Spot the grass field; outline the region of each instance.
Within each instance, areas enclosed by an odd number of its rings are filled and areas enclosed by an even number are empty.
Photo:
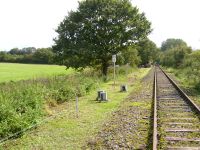
[[[52,65],[48,65],[30,64],[26,64],[8,63],[0,63],[0,82],[7,82],[13,80],[11,81],[16,81],[26,79],[36,78],[41,77],[45,77],[57,75],[63,74],[64,75],[69,74],[73,72],[73,70],[71,69],[66,70],[64,66]]]

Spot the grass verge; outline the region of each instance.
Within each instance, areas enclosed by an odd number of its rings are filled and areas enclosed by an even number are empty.
[[[165,68],[165,69],[176,82],[193,101],[200,107],[200,89],[198,88],[199,84],[198,84],[199,82],[194,79],[196,78],[193,78],[192,72],[189,76],[187,69],[179,69],[169,68]]]
[[[71,101],[64,103],[60,105],[55,108],[55,112],[62,112],[60,115],[56,116],[51,120],[35,129],[31,131],[26,133],[18,139],[14,139],[7,142],[1,147],[4,149],[65,149],[81,149],[87,139],[89,139],[93,137],[101,127],[103,123],[107,121],[111,115],[113,111],[117,110],[121,102],[129,95],[131,91],[135,90],[138,88],[140,81],[138,81],[148,73],[149,69],[148,68],[136,70],[127,76],[118,76],[117,83],[115,89],[113,86],[113,81],[108,81],[110,82],[100,84],[99,89],[107,90],[109,102],[105,102],[101,103],[95,101],[97,95],[95,90],[88,95],[79,98],[79,118],[76,117],[75,108],[75,101]],[[119,84],[127,83],[129,92],[123,93],[119,92]]]

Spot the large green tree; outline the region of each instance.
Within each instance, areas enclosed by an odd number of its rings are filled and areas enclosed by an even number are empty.
[[[107,75],[107,69],[110,61],[113,54],[117,54],[124,51],[127,51],[129,46],[134,44],[143,39],[151,32],[150,23],[145,17],[144,13],[139,13],[138,8],[132,6],[131,2],[128,0],[84,0],[79,2],[79,8],[75,11],[71,11],[60,24],[57,29],[58,36],[55,40],[54,38],[55,44],[53,47],[55,53],[56,53],[59,63],[66,65],[68,67],[79,68],[83,68],[89,66],[95,67],[100,66],[104,75]]]
[[[139,55],[141,58],[141,64],[144,65],[154,62],[155,62],[158,56],[159,50],[154,42],[148,39],[146,39],[142,41],[137,44]]]

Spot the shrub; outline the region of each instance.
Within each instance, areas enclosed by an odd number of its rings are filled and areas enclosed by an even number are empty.
[[[32,125],[37,123],[45,114],[45,103],[49,103],[53,102],[62,103],[66,101],[75,100],[75,95],[79,96],[83,96],[85,95],[97,87],[98,83],[100,80],[96,78],[92,77],[88,77],[80,74],[75,75],[67,76],[61,76],[44,79],[13,82],[1,84],[0,93],[0,135],[0,139],[5,137],[11,134],[22,130]]]

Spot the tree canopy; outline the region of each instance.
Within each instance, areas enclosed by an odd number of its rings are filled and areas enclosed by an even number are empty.
[[[174,48],[181,47],[187,47],[186,41],[185,43],[182,39],[177,39],[171,38],[169,39],[165,40],[167,41],[162,42],[161,49],[163,51],[169,50]]]
[[[146,39],[142,41],[137,44],[139,55],[141,58],[141,65],[146,65],[150,63],[155,62],[158,56],[159,51],[155,43],[148,39]]]
[[[123,53],[128,51],[128,47],[147,37],[147,36],[151,31],[151,24],[146,18],[144,13],[139,13],[138,8],[132,6],[131,2],[128,0],[84,0],[79,2],[79,8],[75,11],[71,11],[60,24],[57,29],[58,37],[54,39],[55,43],[53,49],[56,54],[58,62],[67,66],[68,67],[72,67],[77,69],[82,68],[89,66],[96,67],[101,65],[102,72],[105,76],[107,73],[107,69],[110,61],[113,54]]]
[[[52,50],[52,48],[40,48],[36,49],[35,47],[26,47],[21,49],[15,48],[14,48],[9,51],[1,51],[0,54],[0,62],[4,62],[21,63],[29,63],[46,64],[50,64],[54,63],[54,54]]]
[[[182,41],[184,40],[178,39],[168,39],[164,42],[163,43],[161,47],[161,51],[162,49],[163,53],[161,57],[161,63],[166,66],[177,67],[181,66],[183,64],[184,58],[188,55],[186,54],[190,54],[192,51],[191,47],[187,46],[186,42]]]

